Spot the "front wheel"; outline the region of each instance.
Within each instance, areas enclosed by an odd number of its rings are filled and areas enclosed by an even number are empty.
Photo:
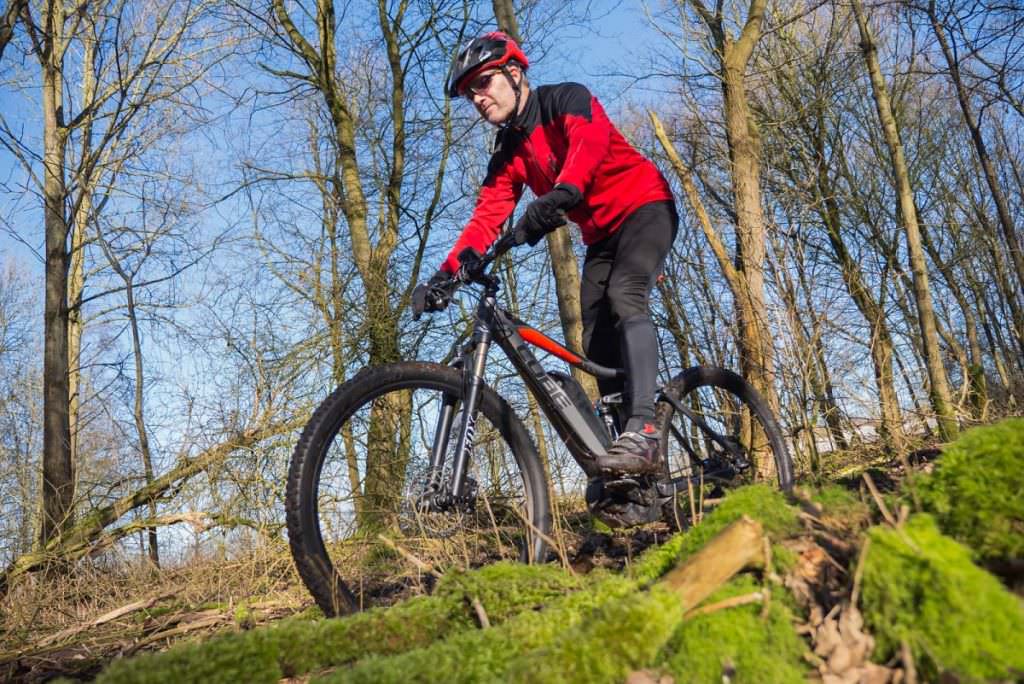
[[[793,486],[793,463],[780,429],[766,401],[741,376],[722,368],[702,366],[688,369],[676,377],[666,386],[658,403],[657,421],[661,434],[661,456],[667,468],[669,484],[677,494],[664,512],[669,522],[681,528],[699,519],[730,488],[760,480],[772,481],[785,491]]]
[[[363,371],[340,387],[320,405],[305,428],[293,454],[287,483],[286,510],[290,547],[300,575],[325,615],[337,615],[397,600],[420,588],[426,568],[473,567],[507,558],[528,562],[541,557],[551,522],[545,474],[528,433],[507,403],[488,387],[483,389],[472,438],[466,487],[458,501],[441,506],[423,504],[438,490],[428,488],[429,461],[441,410],[455,410],[441,483],[447,482],[462,414],[463,378],[459,370],[435,364],[406,361]]]

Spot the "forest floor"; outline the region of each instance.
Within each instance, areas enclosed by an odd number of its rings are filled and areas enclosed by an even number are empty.
[[[1020,570],[1024,547],[1024,515],[1014,498],[1024,484],[1024,419],[977,429],[945,451],[933,445],[884,459],[861,452],[835,468],[830,477],[803,481],[788,499],[761,486],[733,493],[698,526],[679,536],[661,524],[613,532],[596,530],[584,515],[567,515],[563,565],[551,564],[542,578],[509,568],[467,574],[501,598],[480,602],[454,578],[430,596],[342,620],[323,620],[297,575],[286,543],[278,541],[234,553],[231,558],[197,560],[168,570],[111,561],[109,553],[80,564],[66,577],[29,576],[0,600],[0,681],[43,681],[59,677],[116,681],[275,681],[323,676],[341,681],[476,681],[482,679],[668,682],[819,681],[837,683],[1024,681],[1024,656],[1012,652],[1024,633],[1024,584]],[[660,592],[666,571],[693,560],[711,539],[745,516],[764,528],[766,554],[754,567],[724,579],[701,606],[682,609]],[[993,503],[979,525],[957,518],[957,502],[969,504],[975,495]],[[958,625],[956,637],[979,653],[964,655],[932,627],[936,619]],[[457,661],[444,671],[446,641],[459,652],[494,653],[478,663]],[[639,626],[629,627],[630,613],[652,601]],[[521,605],[524,586],[551,592]],[[976,493],[978,478],[999,485]],[[670,618],[656,619],[668,601]],[[570,648],[583,648],[582,656],[560,652]],[[944,451],[954,454],[943,471]]]

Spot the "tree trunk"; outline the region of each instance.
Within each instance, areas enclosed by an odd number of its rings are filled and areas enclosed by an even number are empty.
[[[812,340],[804,324],[798,305],[797,288],[786,267],[786,255],[782,245],[775,239],[771,240],[776,262],[775,271],[777,284],[785,306],[793,341],[794,360],[800,375],[801,384],[800,401],[796,409],[803,427],[808,433],[808,443],[813,471],[819,471],[817,440],[814,430],[815,424],[812,418],[815,406],[822,417],[832,439],[846,445],[839,423],[839,412],[831,396],[831,387],[827,385],[824,375],[823,357],[819,357],[818,340]],[[801,270],[804,266],[798,262],[795,270]]]
[[[82,305],[85,286],[85,248],[93,207],[94,177],[86,172],[77,174],[73,184],[78,186],[78,200],[75,204],[73,222],[69,228],[71,236],[70,267],[67,298],[69,309],[68,321],[69,331],[68,353],[69,375],[69,425],[71,462],[75,468],[80,461],[79,455],[81,396],[81,354],[85,320]],[[81,97],[83,103],[93,103],[96,98],[96,74],[97,40],[84,40],[83,44]],[[89,159],[94,152],[92,148],[93,116],[85,117],[80,128],[81,144],[80,159]],[[90,16],[85,18],[94,32]]]
[[[972,210],[981,228],[980,240],[984,245],[991,259],[992,276],[1001,296],[1002,304],[1001,308],[1009,308],[1008,326],[1016,353],[1009,356],[1016,359],[1016,368],[1024,374],[1024,303],[1018,296],[1007,274],[1002,250],[994,238],[995,233],[989,217],[985,210],[976,200],[972,198]]]
[[[751,291],[754,286],[748,276],[742,272],[738,264],[729,259],[725,245],[711,224],[709,216],[698,194],[690,172],[684,164],[668,137],[660,120],[650,109],[648,113],[654,127],[656,136],[669,159],[681,182],[690,204],[731,290],[739,320],[739,332],[737,337],[740,350],[742,371],[753,385],[755,376],[751,375],[752,370],[744,364],[743,358],[751,358],[747,351],[755,340],[759,349],[763,338],[759,337],[758,320],[766,324],[766,308],[758,315],[754,304],[759,298]],[[766,449],[758,449],[756,455],[758,475],[769,479],[774,476],[774,462]],[[773,410],[778,415],[779,403],[772,384],[770,388],[771,394],[765,394],[763,387],[754,386],[766,398],[774,397]],[[761,276],[762,295],[760,299],[763,306],[763,272]],[[755,436],[754,443],[759,444],[763,442]],[[764,248],[762,235],[762,254]]]
[[[560,229],[548,234],[546,241],[549,250],[561,323],[565,340],[569,347],[583,353],[583,330],[580,291],[581,284],[579,270],[568,229]],[[572,367],[573,375],[583,388],[592,401],[600,397],[595,377]]]
[[[571,236],[567,230],[557,230],[546,236],[546,244],[549,251],[554,279],[561,325],[565,342],[571,348],[583,353],[583,330],[580,294],[581,282],[579,268],[573,248]],[[492,8],[499,30],[503,31],[518,42],[522,42],[512,0],[492,0]],[[579,382],[590,399],[595,401],[600,395],[595,377],[572,367],[572,375]]]
[[[63,120],[63,92],[64,16],[63,5],[55,0],[50,0],[45,6],[43,17],[43,52],[39,55],[43,72],[44,210],[46,277],[44,315],[44,429],[42,494],[43,510],[39,539],[43,546],[70,527],[73,521],[74,471],[71,455],[71,439],[69,417],[68,314],[67,302],[69,257],[67,244],[68,226],[64,204],[66,193],[64,172],[66,131]]]
[[[913,275],[913,290],[918,312],[917,316],[929,382],[930,401],[943,439],[950,440],[959,432],[951,401],[948,383],[942,362],[925,258],[921,244],[918,219],[902,145],[887,88],[878,59],[876,47],[859,0],[853,0],[852,5],[861,35],[861,46],[872,84],[877,110],[889,149],[899,200],[899,206],[905,230],[911,270]]]
[[[935,1],[931,0],[928,4],[927,13],[949,69],[949,75],[954,84],[961,110],[985,178],[996,206],[1000,225],[1017,278],[1019,292],[1024,292],[1024,256],[1007,200],[998,180],[994,165],[986,147],[977,118],[971,106],[970,99],[961,77],[959,67],[936,11]]]
[[[125,278],[126,286],[127,308],[131,331],[135,369],[135,383],[133,417],[135,423],[147,486],[153,485],[154,471],[147,429],[145,421],[143,359],[137,313],[134,298],[134,284],[130,277]],[[159,555],[157,529],[155,526],[148,528],[149,557],[154,566],[159,567]],[[157,508],[155,500],[151,498],[148,505],[151,518],[157,518]]]
[[[824,201],[824,208],[819,210],[848,291],[870,327],[868,348],[871,355],[876,386],[879,396],[880,422],[879,434],[885,444],[897,452],[901,448],[904,437],[903,420],[896,389],[893,364],[895,355],[894,346],[882,294],[876,297],[869,288],[863,270],[848,248],[842,234],[841,214],[835,187],[828,177],[823,141],[817,147],[818,164],[817,189]],[[836,151],[838,155],[840,171],[846,178],[851,187],[857,187],[858,182],[849,168],[843,149],[839,147]],[[869,223],[872,218],[862,211],[862,220]]]
[[[737,38],[731,35],[724,17],[722,3],[716,4],[714,13],[709,11],[702,0],[688,0],[707,28],[718,61],[716,74],[722,88],[726,135],[728,146],[736,223],[735,269],[744,284],[735,300],[741,370],[746,378],[766,400],[777,415],[780,404],[776,391],[772,339],[764,290],[765,238],[766,224],[761,201],[760,174],[761,140],[750,109],[746,85],[746,72],[753,52],[760,38],[767,0],[751,0],[746,18],[740,21],[741,29]],[[756,459],[759,477],[774,478],[774,461],[764,453]]]
[[[983,356],[978,336],[977,325],[974,309],[967,300],[959,280],[948,262],[944,261],[930,238],[929,231],[922,225],[922,242],[932,261],[940,271],[964,318],[965,334],[967,338],[969,355],[964,369],[974,418],[982,421],[987,409],[988,403],[983,364]],[[959,226],[954,226],[951,214],[947,214],[947,225],[952,233],[958,233]]]
[[[0,20],[0,58],[1,60],[5,49],[13,36],[14,28],[20,16],[28,5],[28,0],[8,0],[7,5],[3,16]]]
[[[826,359],[824,339],[821,322],[822,317],[818,315],[812,315],[812,330],[811,339],[821,384],[822,393],[818,399],[818,404],[822,412],[822,416],[828,428],[834,446],[840,449],[847,449],[849,445],[848,441],[843,432],[843,416],[835,397],[835,389]],[[798,264],[798,273],[801,290],[804,296],[805,304],[809,311],[814,311],[811,293],[812,289],[808,282],[802,252]]]
[[[774,386],[775,372],[764,284],[765,240],[765,221],[761,201],[760,178],[760,139],[749,110],[744,75],[747,59],[731,55],[727,46],[722,83],[726,118],[726,131],[729,145],[737,226],[736,266],[746,284],[744,297],[737,302],[739,329],[740,364],[744,374],[751,383],[768,401],[774,411],[780,406]]]

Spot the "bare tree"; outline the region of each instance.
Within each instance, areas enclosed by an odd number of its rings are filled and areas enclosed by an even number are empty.
[[[6,5],[0,25],[0,61],[6,47],[13,37],[15,26],[20,16],[27,10],[28,4],[28,0],[9,0]]]
[[[28,275],[11,260],[3,258],[0,262],[0,563],[7,563],[19,555],[30,551],[33,545],[32,532],[37,528],[38,516],[39,465],[38,456],[41,445],[41,411],[40,402],[42,390],[37,362],[39,348],[32,324],[35,308],[32,295],[35,288]]]
[[[873,221],[862,212],[863,202],[858,193],[863,184],[856,176],[847,150],[852,107],[844,103],[858,100],[861,94],[847,86],[854,81],[850,65],[843,55],[846,22],[828,14],[811,16],[774,35],[766,48],[761,69],[767,76],[764,88],[756,93],[756,107],[764,120],[789,122],[789,126],[769,138],[767,163],[774,173],[774,192],[812,211],[826,239],[827,252],[838,269],[844,288],[870,328],[866,345],[871,358],[880,418],[879,433],[885,443],[898,451],[903,439],[902,419],[894,374],[895,343],[886,311],[884,288],[874,286],[869,266],[859,257],[855,226],[858,221]],[[844,180],[853,192],[844,194]],[[801,267],[800,278],[806,277]]]
[[[180,3],[142,11],[123,0],[112,0],[67,13],[62,2],[44,1],[38,22],[29,7],[23,8],[21,25],[41,68],[43,148],[41,155],[4,121],[0,121],[0,140],[22,163],[26,173],[43,196],[46,276],[44,370],[45,383],[44,406],[43,512],[39,539],[46,543],[73,521],[80,378],[79,359],[84,321],[81,312],[85,287],[84,251],[90,240],[89,229],[116,189],[116,181],[127,160],[138,155],[148,139],[135,127],[158,103],[167,102],[199,80],[217,61],[212,51],[202,63],[185,49],[203,41],[195,32],[209,6],[202,3]],[[79,82],[79,92],[66,90],[65,83]],[[42,158],[42,174],[38,173],[34,160]],[[146,131],[151,141],[156,129]]]
[[[944,12],[945,16],[940,16],[935,0],[930,0],[925,10],[947,66],[949,77],[955,89],[958,102],[974,148],[996,207],[996,212],[1000,226],[1018,282],[1019,291],[1024,292],[1024,256],[1015,224],[1010,214],[1009,204],[999,181],[994,164],[983,136],[979,119],[972,104],[970,94],[962,76],[957,47],[945,29],[946,22],[950,19],[951,11]]]
[[[900,211],[906,236],[913,281],[913,289],[922,344],[929,381],[929,390],[932,407],[939,422],[940,431],[944,439],[951,439],[958,431],[947,379],[938,344],[938,337],[925,256],[922,247],[918,219],[902,144],[890,101],[888,87],[882,74],[875,43],[860,0],[852,0],[852,5],[861,35],[861,46],[873,88],[877,110],[886,139],[898,194]]]
[[[766,302],[764,270],[766,257],[765,234],[766,227],[761,188],[761,136],[751,109],[748,93],[747,72],[755,49],[762,36],[767,0],[752,0],[746,12],[735,20],[728,16],[724,3],[717,3],[713,9],[700,0],[683,0],[676,4],[684,24],[693,16],[702,28],[701,36],[710,62],[709,67],[721,90],[723,125],[727,145],[732,195],[730,213],[735,225],[735,253],[727,270],[739,327],[737,338],[742,373],[776,410],[779,402],[774,382],[775,369]],[[723,271],[730,260],[720,242],[713,250]],[[773,467],[770,459],[761,459],[758,465],[761,475],[769,475]],[[732,25],[739,27],[734,35]]]

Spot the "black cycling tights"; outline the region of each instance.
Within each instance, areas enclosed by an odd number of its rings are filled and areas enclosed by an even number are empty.
[[[629,419],[624,430],[638,431],[654,419],[654,395],[657,384],[658,356],[657,336],[649,311],[650,293],[662,268],[678,229],[678,216],[673,202],[663,201],[644,205],[631,214],[613,235],[587,248],[582,274],[581,295],[584,351],[590,359],[604,366],[624,367],[627,376],[625,388],[621,381],[598,379],[601,394],[623,391],[627,402]]]

